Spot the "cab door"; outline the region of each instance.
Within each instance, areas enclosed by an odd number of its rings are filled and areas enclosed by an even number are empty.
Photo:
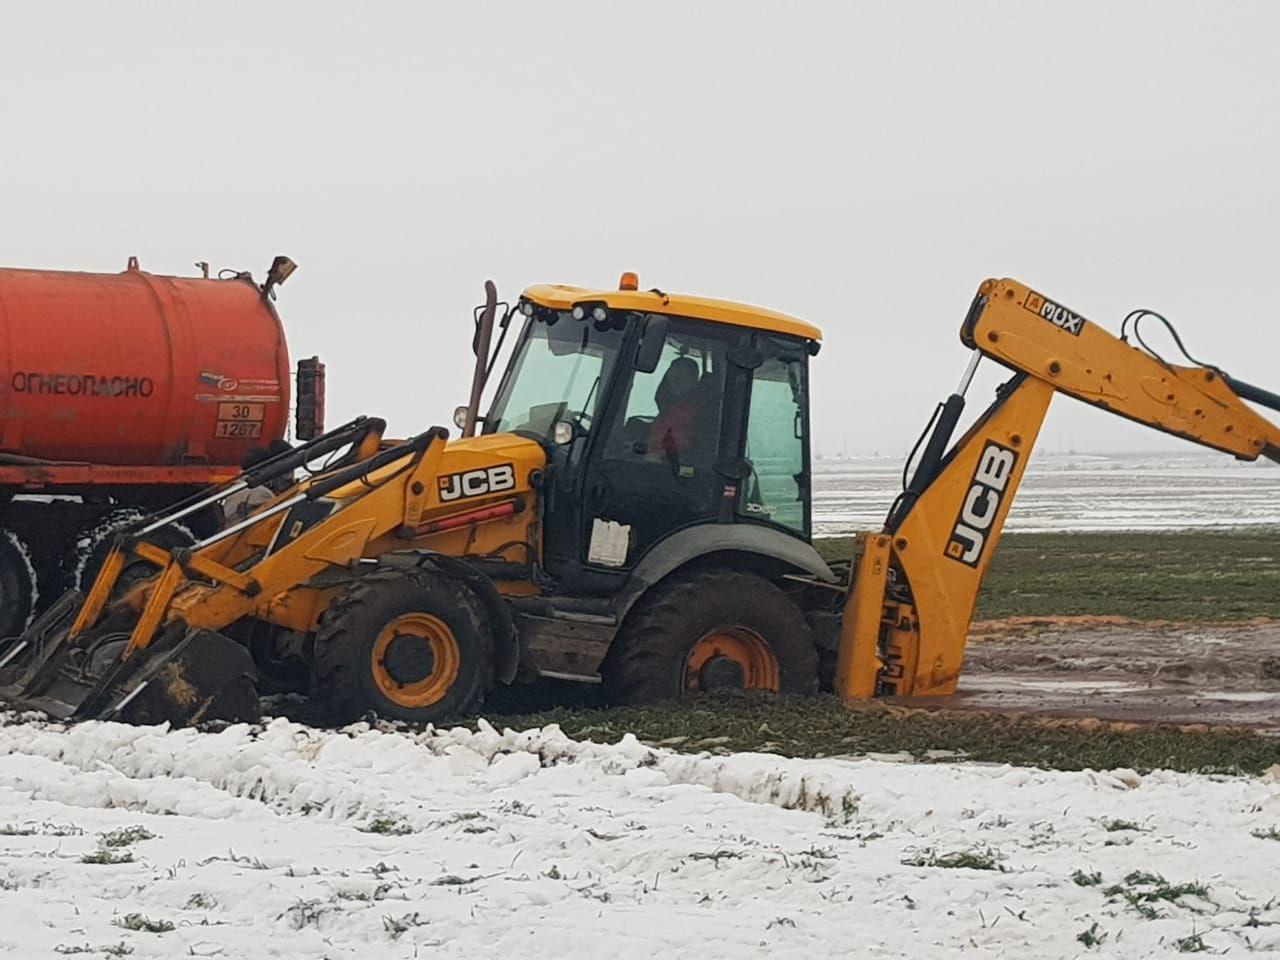
[[[737,458],[737,440],[726,435],[726,394],[735,372],[730,356],[740,332],[731,327],[668,317],[661,346],[652,370],[633,369],[619,376],[617,388],[586,470],[582,517],[582,562],[589,570],[622,572],[630,569],[657,542],[680,528],[732,515],[734,487],[726,503],[726,479],[719,471],[725,458]]]

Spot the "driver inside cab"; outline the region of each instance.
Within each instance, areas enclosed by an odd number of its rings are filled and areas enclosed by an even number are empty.
[[[650,457],[676,462],[680,461],[680,456],[693,450],[695,443],[695,422],[698,411],[698,390],[700,375],[697,362],[689,357],[677,357],[670,364],[655,392],[655,400],[658,412],[649,429],[648,450]]]

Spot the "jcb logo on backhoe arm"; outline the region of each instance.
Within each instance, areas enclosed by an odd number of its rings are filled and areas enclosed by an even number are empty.
[[[989,441],[981,452],[976,469],[945,551],[946,555],[971,567],[977,567],[982,557],[1017,462],[1017,452]]]
[[[487,468],[478,469],[441,476],[438,481],[439,497],[442,502],[447,502],[511,490],[516,486],[514,464],[509,463]]]
[[[1075,336],[1079,336],[1086,322],[1083,317],[1033,291],[1029,291],[1023,305],[1026,309],[1057,326],[1063,330]]]

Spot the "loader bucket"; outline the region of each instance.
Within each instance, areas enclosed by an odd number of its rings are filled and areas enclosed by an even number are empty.
[[[149,647],[124,658],[132,612],[127,609],[108,613],[100,624],[82,637],[69,638],[69,628],[83,596],[73,592],[63,597],[23,635],[0,649],[0,707],[41,711],[60,720],[104,719],[146,724],[167,722],[178,727],[210,720],[255,721],[259,716],[254,667],[249,650],[234,640],[211,630],[176,627],[164,631]]]

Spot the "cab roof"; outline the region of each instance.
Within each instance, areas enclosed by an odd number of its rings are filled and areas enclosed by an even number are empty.
[[[734,302],[651,290],[593,289],[561,284],[542,284],[528,287],[521,296],[539,305],[556,310],[568,310],[580,303],[602,303],[609,308],[678,316],[718,323],[729,324],[821,342],[821,330],[812,324],[772,310]]]

